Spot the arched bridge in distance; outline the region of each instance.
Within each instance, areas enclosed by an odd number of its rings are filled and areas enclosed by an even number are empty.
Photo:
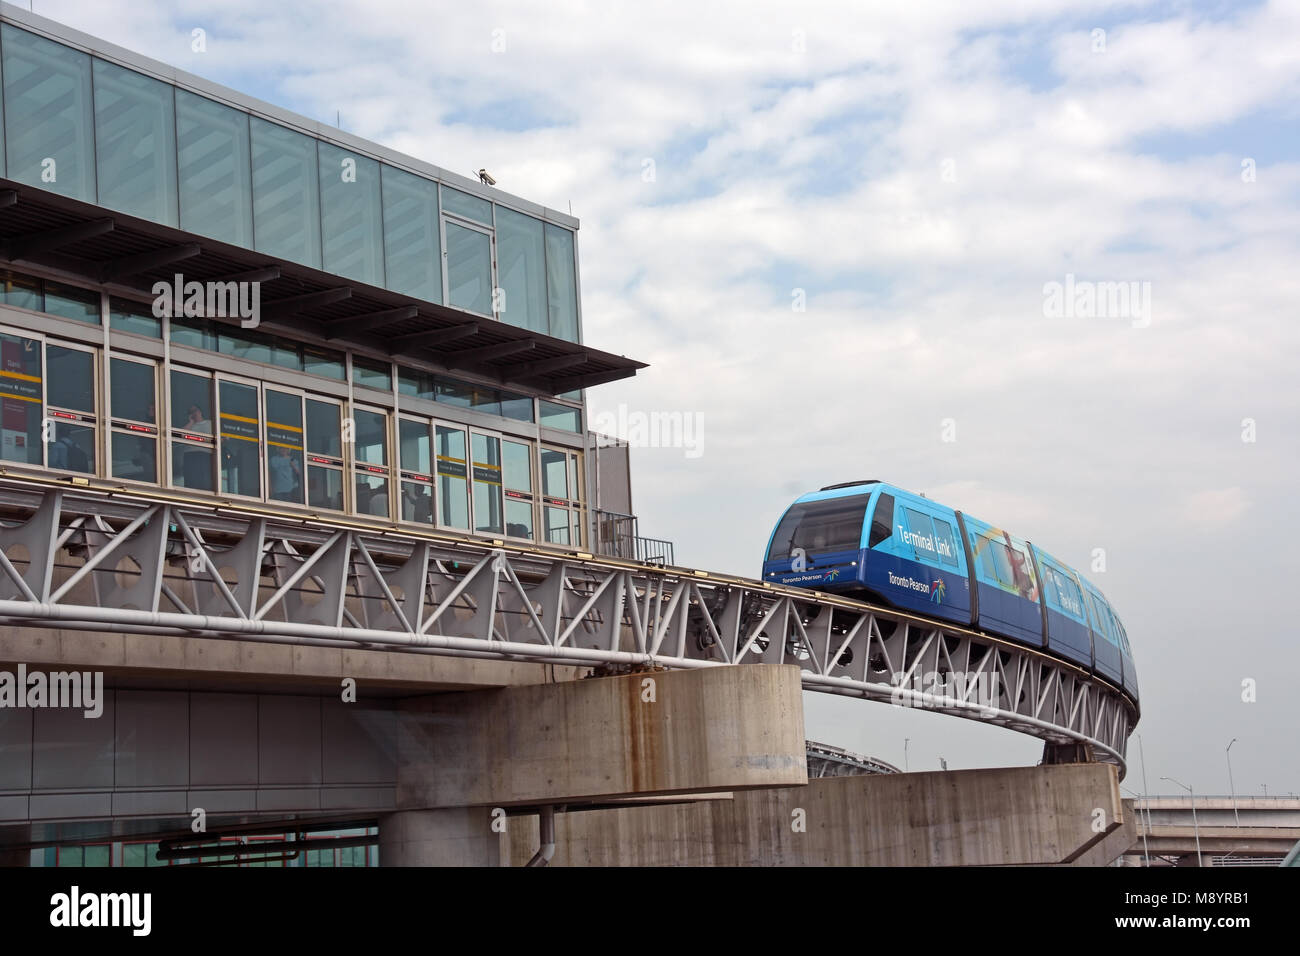
[[[612,671],[654,667],[681,669],[753,663],[796,664],[806,690],[916,707],[1014,730],[1044,740],[1047,755],[1084,753],[1125,770],[1125,743],[1138,718],[1138,704],[1121,689],[1062,659],[958,626],[833,595],[692,569],[656,566],[578,551],[409,529],[355,518],[293,515],[247,504],[118,486],[108,487],[0,470],[0,504],[9,520],[0,531],[0,622],[11,625],[170,635],[592,666]]]

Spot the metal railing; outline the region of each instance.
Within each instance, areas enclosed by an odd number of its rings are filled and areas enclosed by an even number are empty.
[[[638,535],[638,519],[632,515],[598,509],[593,509],[595,528],[595,549],[599,554],[666,566],[675,565],[673,543],[667,540],[645,537]]]

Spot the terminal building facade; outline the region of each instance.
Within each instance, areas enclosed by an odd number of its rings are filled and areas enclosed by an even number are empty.
[[[3,4],[0,18],[0,474],[9,485],[81,487],[113,495],[313,518],[365,529],[473,535],[506,544],[645,557],[647,539],[634,538],[626,446],[586,432],[585,389],[634,374],[643,364],[584,345],[577,243],[578,220]],[[30,865],[166,865],[155,841],[101,836],[93,842],[32,849]],[[340,848],[280,854],[275,833],[262,835],[274,865],[374,865],[374,827],[345,832]]]
[[[584,389],[633,374],[643,364],[583,345],[576,219],[226,89],[6,5],[0,31],[0,179],[0,467],[83,482],[271,508],[571,548],[593,548],[595,442],[585,431]]]

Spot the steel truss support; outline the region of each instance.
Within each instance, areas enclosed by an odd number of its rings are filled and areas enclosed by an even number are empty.
[[[26,521],[0,528],[0,621],[11,625],[73,627],[601,666],[701,667],[751,663],[792,663],[802,668],[804,688],[945,713],[1013,729],[1045,740],[1052,755],[1091,754],[1124,767],[1125,742],[1137,719],[1136,705],[1121,690],[1062,660],[962,628],[834,596],[560,551],[502,547],[478,540],[413,535],[389,529],[366,532],[345,524],[250,516],[173,502],[110,498],[64,489],[15,487],[0,479],[0,494],[26,507]]]

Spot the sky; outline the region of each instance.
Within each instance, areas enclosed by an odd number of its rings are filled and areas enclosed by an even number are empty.
[[[1300,650],[1291,591],[1297,584],[1300,302],[1300,4],[1135,2],[714,3],[482,3],[36,0],[34,12],[462,174],[486,166],[503,190],[578,216],[584,342],[651,363],[637,378],[588,391],[592,420],[633,422],[677,411],[689,428],[633,453],[633,503],[644,535],[674,540],[678,564],[756,576],[771,527],[795,496],[833,482],[879,477],[1027,537],[1089,576],[1124,619],[1141,679],[1142,713],[1124,786],[1135,792],[1181,793],[1169,777],[1204,794],[1229,792],[1227,745],[1238,795],[1300,793]],[[807,736],[918,769],[1034,764],[1042,744],[1005,730],[879,704],[806,694]]]

